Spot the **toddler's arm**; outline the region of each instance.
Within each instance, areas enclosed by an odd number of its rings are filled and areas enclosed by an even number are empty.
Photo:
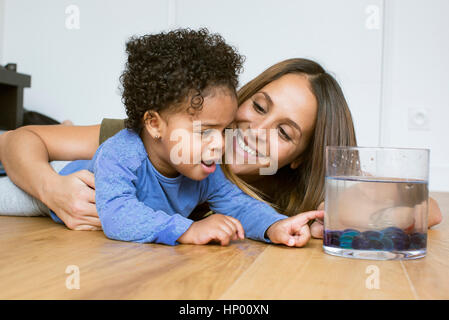
[[[111,152],[108,152],[106,157],[104,147],[103,150],[99,150],[98,155],[94,161],[94,168],[96,187],[96,201],[97,209],[105,235],[112,239],[143,243],[147,243],[151,242],[172,245],[178,244],[177,240],[189,228],[193,221],[179,214],[170,215],[160,210],[154,210],[138,200],[136,193],[136,188],[134,183],[137,179],[136,173],[128,163]]]
[[[234,217],[240,221],[244,229],[246,236],[252,239],[268,242],[272,242],[265,233],[271,225],[280,220],[288,218],[287,216],[280,214],[267,204],[253,198],[246,194],[239,188],[226,178],[223,173],[220,166],[217,166],[216,172],[211,177],[211,191],[208,200],[210,207],[213,211]]]

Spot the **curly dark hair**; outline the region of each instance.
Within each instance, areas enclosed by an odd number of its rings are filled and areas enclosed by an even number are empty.
[[[130,38],[126,45],[126,50],[128,58],[124,71],[120,77],[120,81],[122,85],[122,101],[125,105],[127,116],[125,123],[127,128],[139,132],[142,127],[142,120],[145,112],[150,110],[159,112],[172,107],[190,97],[190,107],[196,111],[201,110],[206,90],[213,87],[228,87],[234,94],[238,84],[238,75],[243,68],[244,58],[218,34],[210,34],[206,27],[196,31],[189,29],[178,29],[173,31]]]

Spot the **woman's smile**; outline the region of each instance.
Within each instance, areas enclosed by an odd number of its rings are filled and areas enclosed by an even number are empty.
[[[259,151],[258,145],[254,146],[255,147],[251,146],[250,145],[248,141],[248,137],[244,135],[240,129],[237,129],[236,134],[236,140],[240,148],[247,153],[255,157],[267,157]]]
[[[250,145],[248,141],[248,137],[239,129],[237,129],[236,133],[233,137],[233,153],[237,154],[244,159],[246,163],[256,163],[256,161],[263,163],[267,162],[269,159],[269,157],[262,153],[260,150],[265,148],[260,148],[260,145],[254,146]]]

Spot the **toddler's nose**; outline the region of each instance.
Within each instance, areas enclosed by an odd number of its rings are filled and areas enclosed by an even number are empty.
[[[224,151],[224,138],[222,134],[217,130],[212,134],[211,134],[209,143],[207,145],[208,150],[213,154],[214,154],[213,158],[220,158],[222,154]]]

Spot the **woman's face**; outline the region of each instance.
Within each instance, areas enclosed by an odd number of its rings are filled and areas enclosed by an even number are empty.
[[[265,86],[251,97],[240,105],[237,111],[235,121],[235,128],[242,131],[242,136],[237,135],[233,144],[233,154],[238,155],[248,160],[241,164],[235,161],[230,166],[232,171],[238,175],[247,176],[255,176],[260,174],[259,169],[271,166],[273,162],[277,160],[277,169],[289,164],[293,168],[297,168],[301,161],[300,156],[306,148],[314,130],[317,114],[317,101],[309,86],[309,82],[305,76],[298,74],[287,74]],[[271,130],[271,134],[262,134]],[[277,143],[277,153],[274,147]]]

